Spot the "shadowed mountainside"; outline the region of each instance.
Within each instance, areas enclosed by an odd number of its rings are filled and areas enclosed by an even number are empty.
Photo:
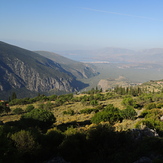
[[[81,82],[76,80],[76,78],[72,73],[65,69],[58,63],[42,56],[34,52],[17,47],[3,42],[0,42],[0,72],[1,76],[0,81],[0,97],[3,98],[9,94],[6,92],[16,91],[14,92],[19,92],[20,96],[24,96],[25,92],[37,92],[41,93],[42,92],[46,92],[46,93],[50,91],[53,92],[72,92],[76,90],[78,90],[86,86],[85,84]]]
[[[62,56],[52,52],[42,51],[37,51],[35,52],[54,61],[60,64],[63,68],[69,72],[75,77],[79,79],[86,78],[88,78],[98,75],[98,72],[94,69],[93,65],[88,64],[75,61]]]

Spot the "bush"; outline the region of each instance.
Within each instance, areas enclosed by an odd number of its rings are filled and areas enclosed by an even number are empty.
[[[135,106],[135,102],[133,98],[131,97],[125,97],[122,102],[123,105],[128,106]]]
[[[156,107],[161,109],[163,107],[163,103],[160,103],[156,104]]]
[[[64,114],[74,115],[74,110],[70,109],[67,111],[63,111],[63,115]]]
[[[30,154],[34,153],[38,147],[38,145],[35,141],[33,136],[32,135],[29,131],[22,130],[20,131],[15,133],[11,135],[11,139],[13,140],[16,147],[19,153],[24,154],[28,154],[26,153]]]
[[[54,104],[50,102],[45,103],[47,104],[40,104],[38,108],[40,109],[44,109],[50,111],[51,111],[54,106]]]
[[[156,104],[154,103],[150,103],[146,105],[145,108],[149,110],[155,108],[156,108]]]
[[[27,124],[25,125],[33,126],[37,126],[42,128],[51,126],[55,121],[56,119],[53,114],[49,111],[42,109],[33,109],[32,111],[25,114],[21,117],[21,120],[25,123]]]
[[[50,96],[49,97],[50,102],[51,101],[55,101],[57,99],[57,95],[52,95]]]
[[[125,119],[129,119],[134,120],[136,115],[137,115],[137,114],[133,107],[131,106],[127,106],[127,108],[123,110],[122,111],[122,117]]]
[[[96,100],[91,100],[90,103],[90,105],[95,106],[99,105],[98,104],[98,101]]]
[[[0,103],[0,114],[3,113],[7,113],[7,114],[11,111],[10,107],[9,107],[4,104]]]
[[[152,109],[148,111],[148,113],[145,117],[145,118],[149,118],[158,119],[159,120],[162,115],[163,117],[163,114],[162,110],[158,109]]]
[[[119,111],[117,112],[113,112],[109,111],[111,112],[106,111],[102,111],[97,113],[92,117],[91,122],[97,124],[101,122],[107,122],[107,120],[110,124],[114,124],[115,122],[122,121],[122,117]]]
[[[83,114],[89,114],[94,111],[97,112],[99,110],[91,108],[87,108],[85,109],[80,110],[80,113]]]
[[[28,112],[32,111],[34,108],[34,106],[33,105],[29,105],[27,106],[25,111]]]
[[[16,114],[22,114],[24,112],[22,108],[17,108],[13,110],[13,113]]]
[[[62,157],[71,162],[77,163],[78,162],[86,162],[85,160],[87,152],[87,147],[88,149],[86,142],[86,138],[85,134],[81,133],[74,133],[76,134],[68,135],[67,135],[61,144],[59,148],[59,152],[62,156]]]
[[[144,118],[149,112],[149,110],[143,110],[139,116],[140,118]]]

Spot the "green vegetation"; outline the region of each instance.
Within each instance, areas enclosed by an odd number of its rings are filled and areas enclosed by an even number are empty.
[[[13,110],[13,113],[16,114],[22,114],[24,112],[22,108],[17,108]]]
[[[118,163],[122,162],[131,163],[143,157],[148,157],[152,162],[162,161],[163,154],[162,150],[163,144],[163,96],[162,92],[152,92],[143,87],[127,87],[129,88],[116,87],[116,89],[105,92],[101,92],[97,88],[83,94],[75,95],[71,94],[47,96],[43,95],[39,95],[33,98],[14,99],[9,102],[1,102],[0,105],[1,110],[0,115],[0,121],[4,121],[0,126],[0,162],[12,162],[13,159],[17,162],[45,162],[54,157],[62,157],[68,162],[74,163],[79,162],[89,163],[90,162],[107,162]],[[9,111],[5,111],[6,106]]]
[[[53,114],[49,111],[42,109],[33,109],[33,110],[29,112],[24,114],[21,118],[21,121],[32,127],[33,126],[37,126],[41,128],[43,128],[47,126],[51,126],[55,121],[56,119]]]

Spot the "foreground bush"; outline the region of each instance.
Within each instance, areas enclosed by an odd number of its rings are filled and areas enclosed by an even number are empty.
[[[11,135],[11,139],[12,139],[18,152],[18,153],[23,154],[29,154],[27,153],[33,154],[38,148],[38,144],[36,143],[34,138],[32,134],[31,133],[31,132],[23,130],[20,131],[15,133]]]
[[[21,117],[21,121],[28,123],[26,124],[32,126],[37,126],[42,128],[50,126],[56,121],[56,119],[53,114],[54,113],[52,113],[49,111],[42,109],[33,109],[32,111],[25,114]]]

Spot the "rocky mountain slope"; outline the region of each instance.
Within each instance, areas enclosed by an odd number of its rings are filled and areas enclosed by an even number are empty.
[[[75,61],[62,56],[52,52],[42,51],[37,51],[35,52],[54,61],[60,64],[63,68],[69,72],[75,77],[79,79],[86,78],[88,78],[98,75],[98,72],[94,69],[95,68],[91,66],[93,65],[88,64]]]
[[[0,97],[3,98],[3,97],[8,95],[7,91],[8,92],[14,91],[16,92],[20,92],[20,90],[24,90],[19,94],[23,97],[26,91],[33,92],[50,92],[48,91],[57,92],[72,92],[79,89],[84,88],[85,84],[81,82],[76,80],[76,78],[72,73],[65,69],[58,63],[42,56],[34,52],[27,50],[2,42],[0,42],[0,77],[1,75],[0,82]]]

